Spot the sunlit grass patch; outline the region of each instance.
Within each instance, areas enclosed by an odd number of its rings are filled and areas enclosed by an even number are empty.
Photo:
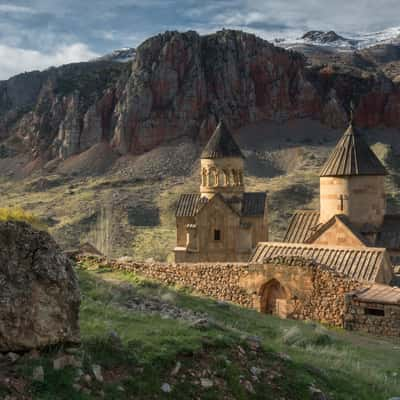
[[[42,221],[36,216],[32,213],[18,207],[12,208],[5,207],[7,208],[0,208],[0,221],[21,221],[26,222],[31,225],[37,229],[44,230],[46,229],[46,224]]]

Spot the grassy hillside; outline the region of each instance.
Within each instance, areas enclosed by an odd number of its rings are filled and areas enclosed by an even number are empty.
[[[153,150],[140,156],[117,157],[113,150],[102,144],[56,165],[46,166],[32,175],[17,179],[1,175],[4,169],[0,168],[0,197],[1,207],[17,207],[38,216],[56,239],[65,248],[77,247],[80,243],[89,241],[106,254],[114,256],[130,255],[139,260],[154,259],[163,261],[171,258],[175,240],[175,227],[174,210],[180,193],[199,191],[199,157],[201,145],[188,139],[181,139],[176,142]],[[318,172],[342,132],[330,130],[316,122],[303,120],[291,122],[287,125],[272,123],[259,124],[241,129],[237,136],[238,141],[246,156],[245,186],[247,191],[268,191],[270,234],[272,241],[281,239],[294,210],[300,208],[318,208],[319,181]],[[377,153],[390,169],[392,175],[386,178],[389,212],[400,211],[399,195],[400,183],[399,146],[397,142],[397,133],[386,130],[369,131],[368,138]],[[12,165],[11,161],[0,158],[0,166]]]
[[[209,299],[199,297],[183,288],[167,288],[134,275],[113,272],[105,266],[98,266],[95,262],[78,266],[82,292],[81,323],[82,345],[79,349],[53,348],[40,355],[27,355],[10,365],[0,358],[0,398],[11,395],[34,400],[151,399],[319,399],[322,391],[329,399],[344,400],[385,400],[400,393],[400,341],[374,338],[365,335],[329,329],[318,324],[283,320]],[[53,369],[53,360],[66,353],[72,353],[77,366],[57,371]],[[44,370],[44,381],[33,380],[34,371],[41,366]],[[99,365],[103,382],[96,381],[93,373],[93,365]]]

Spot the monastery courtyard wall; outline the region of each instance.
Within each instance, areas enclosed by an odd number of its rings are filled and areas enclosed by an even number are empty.
[[[188,264],[140,263],[123,259],[110,261],[105,259],[100,261],[105,266],[120,271],[131,272],[167,285],[187,287],[202,295],[222,301],[228,301],[244,307],[266,312],[270,302],[278,303],[282,306],[279,313],[281,317],[288,318],[319,321],[334,326],[343,327],[345,303],[345,293],[355,290],[361,287],[360,283],[343,278],[330,270],[326,270],[309,265],[281,265],[277,264],[259,265],[250,265],[242,263],[208,263]]]

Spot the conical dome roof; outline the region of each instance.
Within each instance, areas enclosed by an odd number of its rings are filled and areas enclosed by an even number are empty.
[[[206,159],[211,159],[229,157],[239,157],[244,158],[244,157],[237,143],[236,143],[229,130],[223,121],[221,121],[216,128],[214,132],[209,141],[205,147],[201,155],[201,158]]]
[[[371,149],[364,139],[362,134],[353,126],[353,122],[351,122],[348,128],[324,165],[320,174],[321,177],[346,176],[382,176],[387,175],[387,171],[375,154]]]

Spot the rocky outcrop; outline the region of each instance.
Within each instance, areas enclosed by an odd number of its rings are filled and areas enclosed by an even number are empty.
[[[49,234],[35,230],[27,224],[20,222],[0,222],[0,352],[13,351],[22,351],[64,342],[79,342],[79,316],[80,296],[77,278],[70,262],[63,254]]]
[[[219,119],[223,117],[231,128],[236,128],[261,120],[273,120],[284,121],[296,118],[318,119],[330,127],[343,127],[347,122],[350,101],[356,104],[355,118],[362,127],[388,126],[400,128],[400,88],[382,72],[371,70],[371,63],[366,71],[351,65],[347,68],[326,64],[309,66],[303,55],[277,47],[251,34],[237,31],[224,30],[211,35],[201,36],[192,31],[184,33],[169,32],[150,38],[138,47],[135,59],[132,63],[94,62],[75,64],[39,73],[28,74],[0,83],[0,137],[6,145],[31,152],[31,159],[41,160],[34,165],[43,165],[52,159],[64,159],[86,150],[99,142],[108,142],[121,154],[129,153],[140,154],[182,136],[204,141],[209,137]],[[28,88],[24,95],[19,95],[18,89],[24,82]]]

